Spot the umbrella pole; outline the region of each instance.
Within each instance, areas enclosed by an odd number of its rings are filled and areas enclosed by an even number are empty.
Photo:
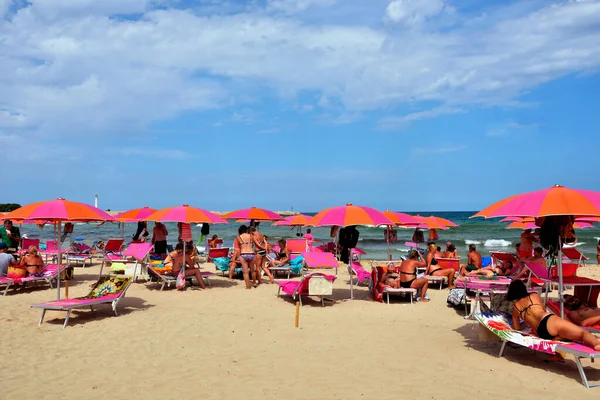
[[[57,258],[58,266],[57,287],[57,300],[60,300],[60,282],[61,276],[60,272],[61,268],[61,261],[62,257],[61,252],[61,244],[60,239],[57,244]],[[61,221],[58,221],[58,235],[60,238],[61,232],[61,225],[62,225]],[[55,228],[56,230],[56,226],[55,224]]]
[[[561,318],[565,319],[564,318],[564,301],[563,294],[564,288],[563,283],[563,279],[562,256],[562,241],[559,235],[558,245],[559,245],[558,257],[558,261],[557,265],[559,278],[559,296],[560,308]]]
[[[122,231],[122,236],[123,240],[125,238],[124,234],[125,226],[125,222],[123,222],[121,223]]]
[[[352,249],[350,248],[348,249],[349,255],[349,260],[350,284],[350,289],[351,295],[350,299],[353,300],[353,276],[352,261],[353,263],[352,256]]]
[[[187,241],[183,240],[183,256],[182,269],[184,277],[184,285],[185,283],[185,268],[187,260],[186,247],[186,242]]]
[[[386,233],[387,250],[388,252],[388,261],[391,261],[392,257],[391,258],[390,245],[390,239],[387,232]],[[390,228],[387,228],[391,230],[391,225]]]

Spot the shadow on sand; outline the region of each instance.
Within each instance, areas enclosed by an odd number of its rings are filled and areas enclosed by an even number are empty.
[[[530,368],[535,368],[542,369],[556,375],[565,376],[581,384],[582,384],[576,363],[569,357],[563,362],[550,361],[551,355],[539,352],[520,346],[508,343],[503,354],[503,358]],[[463,325],[454,331],[462,335],[467,346],[472,349],[497,358],[501,347],[501,340],[495,336],[493,340],[484,340],[480,339],[480,328],[486,333],[487,329],[474,321]],[[581,359],[589,382],[596,382],[600,380],[600,370],[591,366],[589,360]],[[493,337],[488,334],[486,338]]]

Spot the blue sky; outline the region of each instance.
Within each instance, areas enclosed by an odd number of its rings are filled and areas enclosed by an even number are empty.
[[[5,161],[3,202],[26,203],[59,197],[90,203],[97,192],[102,208],[125,209],[147,205],[159,208],[186,203],[211,210],[227,210],[251,206],[312,211],[349,202],[392,210],[476,210],[504,197],[557,184],[600,191],[598,145],[600,86],[600,1],[356,0],[268,0],[238,1],[216,0],[0,0],[0,141]]]

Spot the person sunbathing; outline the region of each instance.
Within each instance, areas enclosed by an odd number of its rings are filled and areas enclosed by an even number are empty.
[[[179,242],[176,246],[174,251],[168,254],[164,261],[165,268],[172,268],[171,276],[177,277],[183,267],[184,261],[186,265],[184,273],[186,277],[195,277],[201,288],[206,289],[206,287],[204,283],[199,269],[195,267],[192,258],[193,248],[186,248],[186,254],[183,253],[183,243]]]
[[[489,277],[498,276],[509,276],[513,269],[513,264],[510,260],[500,264],[495,267],[486,267],[479,270],[473,271],[467,274],[467,276],[485,276]]]
[[[421,291],[421,301],[426,302],[430,301],[425,298],[425,297],[428,286],[428,282],[426,278],[417,278],[417,268],[422,268],[427,265],[425,260],[423,260],[419,252],[415,250],[411,250],[408,259],[403,261],[398,268],[399,274],[397,274],[393,268],[388,268],[388,272],[382,275],[379,282],[394,288],[413,288]]]
[[[509,286],[507,296],[507,301],[515,301],[512,311],[513,328],[519,330],[522,326],[521,319],[532,328],[532,329],[540,338],[548,340],[569,340],[582,342],[587,346],[592,348],[597,351],[600,351],[600,340],[596,337],[582,328],[547,311],[541,298],[537,293],[528,293],[527,289],[524,283],[519,280],[515,280]]]
[[[44,263],[42,257],[39,255],[38,250],[35,245],[31,245],[28,249],[26,254],[21,257],[19,264],[25,267],[29,276],[38,277],[42,275],[42,271],[44,267]]]
[[[444,276],[448,277],[448,281],[449,289],[454,288],[454,282],[455,270],[452,268],[442,268],[438,266],[438,262],[435,255],[440,253],[434,243],[429,245],[429,252],[426,259],[427,267],[424,275],[439,276]]]
[[[564,298],[565,302],[564,304],[565,308],[569,310],[567,315],[574,324],[582,326],[591,326],[600,323],[600,308],[595,307],[591,307],[582,301],[577,296],[569,295],[565,295]]]

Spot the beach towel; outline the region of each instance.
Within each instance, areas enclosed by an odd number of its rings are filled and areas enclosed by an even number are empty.
[[[291,260],[290,261],[290,265],[291,269],[294,274],[298,274],[301,272],[303,265],[304,257],[301,255]]]

